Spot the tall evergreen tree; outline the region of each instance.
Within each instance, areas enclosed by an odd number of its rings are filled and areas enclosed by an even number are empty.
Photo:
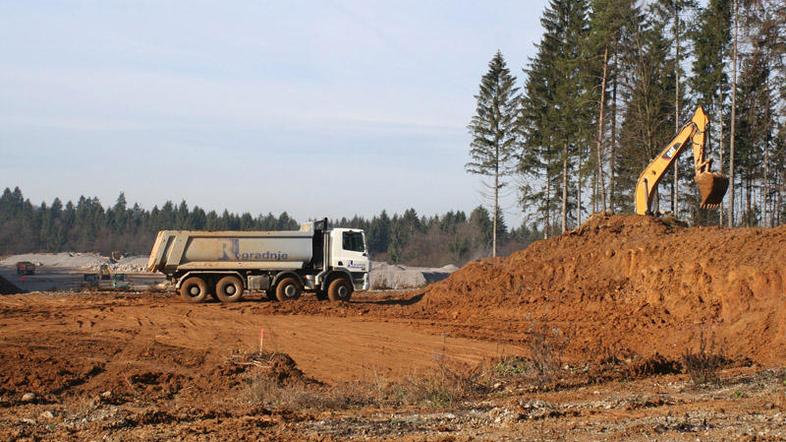
[[[657,0],[652,6],[656,26],[664,33],[668,33],[669,44],[672,62],[671,66],[674,77],[674,87],[673,118],[672,123],[674,135],[679,131],[682,125],[681,117],[684,113],[683,108],[685,102],[684,97],[685,90],[682,86],[684,76],[682,72],[683,59],[686,52],[687,35],[690,28],[686,26],[683,15],[688,14],[696,8],[697,4],[695,0]],[[679,205],[680,191],[679,186],[680,164],[687,163],[678,159],[671,170],[671,210],[676,216],[679,212]]]
[[[732,15],[733,26],[732,41],[732,68],[731,91],[731,107],[730,130],[729,178],[728,198],[729,202],[728,217],[728,226],[733,228],[735,220],[734,212],[735,200],[735,164],[736,126],[737,120],[736,116],[737,104],[737,77],[739,53],[739,0],[733,0]]]
[[[616,145],[616,95],[619,64],[615,62],[625,50],[625,40],[638,13],[635,0],[593,0],[591,4],[590,24],[591,32],[587,41],[589,54],[593,61],[586,66],[594,77],[593,93],[598,103],[598,111],[595,119],[596,131],[594,163],[595,176],[593,184],[593,210],[597,210],[598,205],[603,211],[614,207],[611,203],[613,190],[614,162],[614,149]],[[606,135],[608,121],[606,117],[609,104],[613,110],[611,121],[611,138],[607,144]],[[609,183],[607,191],[605,176],[608,168]],[[607,168],[604,164],[609,161]]]
[[[742,206],[740,210],[742,224],[749,226],[763,223],[770,224],[773,196],[772,175],[773,159],[777,156],[774,152],[778,122],[776,118],[776,91],[781,85],[777,83],[774,74],[777,56],[777,50],[773,43],[777,41],[777,31],[775,11],[767,1],[747,3],[742,15],[744,19],[747,51],[741,59],[741,75],[737,90],[736,126],[735,143],[737,147],[734,174],[739,180]]]
[[[723,171],[724,163],[724,121],[725,97],[728,97],[728,76],[725,69],[729,56],[731,37],[731,14],[732,4],[731,0],[709,0],[708,4],[699,14],[696,26],[690,35],[694,48],[694,57],[690,82],[694,95],[695,100],[706,108],[714,122],[706,136],[708,145],[714,150],[713,140],[717,139],[718,167]],[[723,223],[723,205],[719,213],[719,223]],[[698,199],[694,198],[694,212],[698,204]],[[717,137],[713,136],[712,128],[717,131]]]
[[[493,183],[491,186],[493,202],[493,232],[491,254],[496,257],[497,249],[497,241],[496,228],[498,221],[500,191],[506,183],[504,178],[512,173],[512,160],[515,154],[517,140],[518,89],[515,85],[515,78],[510,72],[501,52],[498,50],[490,62],[488,71],[482,78],[479,92],[475,97],[477,101],[476,112],[468,127],[472,136],[470,160],[464,168],[470,173],[491,177]]]
[[[621,173],[619,178],[621,207],[632,209],[632,195],[639,173],[660,151],[664,145],[674,134],[673,126],[675,81],[673,66],[673,59],[669,54],[669,42],[663,35],[659,22],[650,8],[648,16],[640,25],[640,30],[634,36],[635,50],[626,55],[626,62],[630,68],[624,75],[625,97],[625,110],[618,161]],[[658,201],[657,193],[655,203],[657,208]]]
[[[559,200],[557,196],[559,171],[558,164],[559,148],[551,141],[555,138],[549,132],[548,111],[554,101],[553,89],[548,75],[548,54],[540,52],[524,71],[527,76],[522,102],[521,121],[519,126],[523,135],[524,149],[520,159],[518,170],[524,180],[520,188],[521,196],[520,202],[525,211],[534,217],[534,222],[542,224],[545,237],[549,237],[553,230],[553,216]]]
[[[561,229],[564,233],[568,228],[572,208],[576,209],[575,219],[581,219],[582,201],[581,191],[583,184],[581,166],[592,136],[590,127],[582,122],[589,121],[593,112],[591,75],[587,71],[588,60],[586,40],[589,34],[589,4],[583,0],[551,0],[541,19],[544,33],[535,59],[531,60],[522,103],[521,126],[524,133],[524,151],[519,171],[530,181],[522,188],[522,201],[526,202],[544,193],[548,212],[552,207],[552,185],[558,186],[561,196]],[[575,184],[575,198],[569,198],[570,189]],[[546,215],[546,230],[550,227],[551,215]],[[537,184],[538,177],[544,175],[546,180]],[[555,179],[555,172],[561,175],[560,182]]]

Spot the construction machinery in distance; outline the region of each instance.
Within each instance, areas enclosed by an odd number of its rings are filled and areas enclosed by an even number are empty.
[[[87,273],[83,274],[83,279],[81,283],[81,288],[91,290],[112,290],[129,289],[131,285],[124,273],[115,273],[111,270],[110,266],[106,264],[102,264],[97,273]]]
[[[21,261],[16,263],[16,269],[17,275],[24,276],[31,275],[35,275],[36,268],[35,264],[29,261]]]
[[[719,208],[729,184],[729,180],[726,176],[711,171],[712,160],[706,157],[706,139],[705,134],[709,124],[709,119],[703,107],[699,106],[690,120],[656,158],[652,160],[639,176],[635,194],[635,213],[641,215],[647,215],[652,214],[651,206],[659,184],[668,168],[674,164],[681,153],[687,145],[691,142],[694,159],[694,179],[700,192],[700,207],[707,209]]]

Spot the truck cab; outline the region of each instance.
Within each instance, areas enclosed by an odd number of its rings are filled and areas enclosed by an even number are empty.
[[[328,265],[336,269],[342,269],[350,274],[354,290],[367,290],[369,286],[368,273],[370,270],[370,262],[368,254],[364,232],[358,229],[340,228],[335,228],[329,231],[330,239],[330,257]]]

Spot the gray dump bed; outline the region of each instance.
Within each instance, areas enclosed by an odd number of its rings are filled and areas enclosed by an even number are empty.
[[[275,270],[301,269],[311,261],[313,253],[313,231],[250,231],[246,232],[234,231],[207,232],[201,231],[160,231],[156,239],[147,266],[149,271],[170,274],[178,271],[201,270],[243,269],[254,270],[258,269]]]

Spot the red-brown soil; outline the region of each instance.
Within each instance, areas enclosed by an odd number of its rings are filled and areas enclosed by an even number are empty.
[[[649,217],[619,216],[595,216],[577,231],[537,243],[509,257],[470,263],[446,280],[429,286],[425,291],[416,316],[442,320],[467,327],[465,334],[494,339],[506,338],[513,342],[523,342],[532,325],[543,321],[573,333],[572,352],[579,359],[606,349],[631,351],[646,356],[658,353],[676,358],[704,332],[706,338],[735,358],[749,358],[762,363],[786,362],[786,226],[768,229],[683,228]]]

